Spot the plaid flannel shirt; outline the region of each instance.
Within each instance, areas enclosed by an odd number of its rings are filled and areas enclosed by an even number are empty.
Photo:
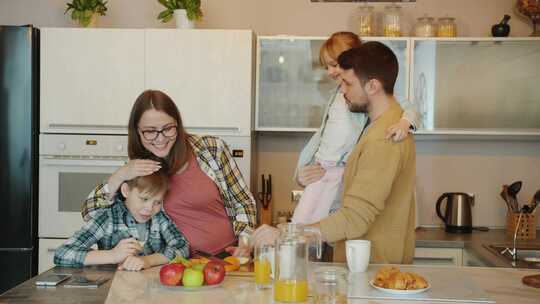
[[[117,196],[113,205],[96,211],[92,219],[91,219],[65,243],[56,250],[54,258],[54,263],[59,266],[83,267],[87,253],[91,250],[91,246],[97,244],[99,250],[109,250],[114,248],[122,239],[133,238],[140,240],[136,221],[126,207],[124,202]],[[142,255],[149,255],[155,253],[161,253],[170,260],[174,258],[177,252],[184,257],[189,257],[189,247],[187,241],[167,215],[161,210],[146,223],[147,234]]]
[[[226,212],[229,218],[236,236],[249,236],[256,226],[257,216],[255,199],[249,190],[225,142],[218,138],[211,136],[202,136],[190,135],[188,140],[192,147],[200,168],[218,187],[220,195],[224,202]],[[97,186],[90,194],[83,205],[82,215],[86,222],[92,217],[95,211],[108,206],[113,202],[108,199],[109,193],[103,184]]]

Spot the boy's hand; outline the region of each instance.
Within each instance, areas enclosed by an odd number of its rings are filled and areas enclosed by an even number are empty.
[[[406,119],[401,118],[399,122],[389,127],[386,131],[386,139],[391,139],[395,142],[399,142],[404,140],[404,139],[408,137],[410,128],[411,126],[410,122]]]
[[[151,265],[149,265],[144,257],[132,256],[130,256],[125,259],[123,263],[119,265],[118,270],[137,271],[139,271],[147,268]]]
[[[325,173],[325,169],[318,163],[314,164],[305,166],[298,169],[298,181],[300,185],[305,186],[318,181],[323,177]]]
[[[136,255],[139,252],[143,250],[138,241],[133,238],[123,239],[112,249],[110,251],[112,255],[113,259],[112,263],[120,263],[128,257]]]

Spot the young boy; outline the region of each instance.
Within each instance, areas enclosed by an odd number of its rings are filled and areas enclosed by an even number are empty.
[[[118,264],[120,269],[136,271],[166,263],[175,257],[177,253],[185,257],[189,255],[188,242],[164,212],[162,208],[162,202],[168,187],[168,178],[166,170],[162,169],[150,175],[138,177],[123,184],[115,198],[115,203],[109,207],[98,211],[94,217],[55,252],[54,263],[59,266],[81,267],[86,265],[107,264]],[[94,244],[98,244],[98,250],[90,249]]]

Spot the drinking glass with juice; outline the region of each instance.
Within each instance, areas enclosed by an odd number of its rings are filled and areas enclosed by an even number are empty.
[[[255,281],[257,289],[264,289],[272,287],[272,283],[271,274],[272,274],[271,259],[273,259],[273,247],[266,245],[255,247],[254,264],[254,271]]]

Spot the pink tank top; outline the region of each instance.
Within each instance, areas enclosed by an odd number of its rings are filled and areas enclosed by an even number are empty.
[[[200,168],[194,156],[192,156],[187,167],[182,173],[171,176],[169,180],[169,190],[164,202],[164,208],[166,212],[179,229],[185,236],[190,243],[192,251],[199,250],[214,254],[221,252],[227,247],[233,245],[235,241],[235,236],[233,232],[232,225],[227,214],[217,186]]]

